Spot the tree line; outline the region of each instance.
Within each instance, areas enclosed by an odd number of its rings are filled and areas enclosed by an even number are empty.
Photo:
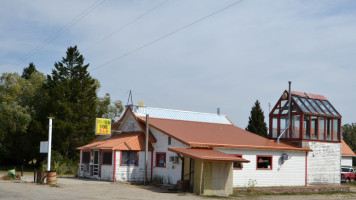
[[[112,101],[108,93],[103,97],[98,96],[100,85],[99,81],[90,76],[88,70],[89,64],[85,64],[85,60],[78,50],[77,46],[67,48],[66,55],[62,59],[54,64],[51,74],[46,75],[38,71],[33,63],[30,63],[28,67],[24,68],[21,76],[17,73],[2,73],[0,79],[0,165],[27,165],[30,163],[39,165],[46,156],[46,154],[39,154],[40,141],[48,141],[48,117],[54,117],[53,124],[52,148],[55,154],[67,159],[78,161],[79,153],[76,148],[89,142],[95,138],[94,130],[95,128],[95,118],[102,117],[114,119],[120,116],[123,110],[122,101]]]

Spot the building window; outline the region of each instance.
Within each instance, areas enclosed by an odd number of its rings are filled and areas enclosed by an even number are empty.
[[[134,165],[138,166],[138,152],[136,151],[121,151],[121,165]]]
[[[82,163],[84,164],[88,164],[90,161],[90,152],[82,152]]]
[[[256,159],[257,164],[255,165],[257,165],[257,169],[265,169],[272,170],[272,156],[256,156],[257,160]]]
[[[171,137],[169,135],[168,140],[168,145],[171,145]]]
[[[105,165],[111,165],[112,163],[112,152],[103,152],[102,155],[102,164]]]
[[[156,167],[166,167],[166,153],[162,152],[163,153],[158,153],[157,151],[156,156]]]
[[[243,166],[243,164],[239,162],[234,162],[233,165],[233,169],[236,170],[242,170]],[[232,154],[237,157],[242,158],[242,155],[240,154]]]

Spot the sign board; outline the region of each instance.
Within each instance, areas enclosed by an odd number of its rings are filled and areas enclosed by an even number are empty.
[[[111,135],[111,119],[97,118],[96,119],[96,123],[95,134],[98,135]]]
[[[41,141],[40,144],[40,153],[48,153],[48,141]]]

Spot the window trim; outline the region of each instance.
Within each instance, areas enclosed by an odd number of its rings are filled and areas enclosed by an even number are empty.
[[[230,154],[237,157],[244,158],[242,156],[244,155],[241,154]],[[242,167],[241,168],[237,168],[233,167],[233,170],[242,170],[243,168],[242,162],[241,165]],[[234,163],[234,162],[233,161],[233,163]]]
[[[139,166],[139,151],[134,151],[128,150],[130,151],[120,151],[120,166]],[[136,152],[137,154],[137,164],[126,164],[122,163],[122,152]]]
[[[167,159],[166,152],[156,152],[155,161],[155,166],[159,168],[166,168],[167,166]],[[165,166],[161,167],[163,166],[158,166],[158,161],[157,156],[160,155],[164,155],[165,157]]]
[[[271,155],[256,155],[256,170],[273,170],[273,156]],[[271,168],[270,169],[266,168],[258,168],[258,158],[260,157],[267,157],[271,158]]]
[[[102,150],[101,153],[101,165],[108,166],[114,165],[113,164],[113,151],[109,150]],[[104,158],[104,153],[111,153],[111,164],[103,164]]]

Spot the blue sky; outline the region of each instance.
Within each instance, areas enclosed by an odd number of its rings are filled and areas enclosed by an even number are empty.
[[[229,5],[237,1],[229,0],[196,0],[118,1],[110,0],[54,1],[24,0],[10,1],[0,0],[0,72],[20,72],[32,61],[40,71],[48,75],[54,67],[54,63],[61,60],[68,46],[77,46],[90,65],[89,69],[92,76],[100,81],[101,85],[99,96],[109,92],[113,100],[121,100],[126,104],[129,89],[133,91],[134,102],[143,101],[149,106],[205,112],[216,112],[217,107],[221,107],[221,113],[226,114],[236,126],[246,127],[252,105],[258,98],[268,120],[268,104],[274,105],[282,93],[288,86],[288,80],[292,81],[292,90],[325,95],[343,116],[343,124],[355,122],[356,103],[356,66],[356,1],[351,0],[345,1],[322,0],[314,1],[280,0],[269,1],[259,0],[245,0],[221,12],[123,58],[104,64],[122,55]],[[94,5],[98,6],[34,54],[24,59],[26,55],[45,41],[51,38],[81,13]],[[158,5],[156,9],[119,31],[119,29]],[[112,32],[117,32],[109,37]]]

